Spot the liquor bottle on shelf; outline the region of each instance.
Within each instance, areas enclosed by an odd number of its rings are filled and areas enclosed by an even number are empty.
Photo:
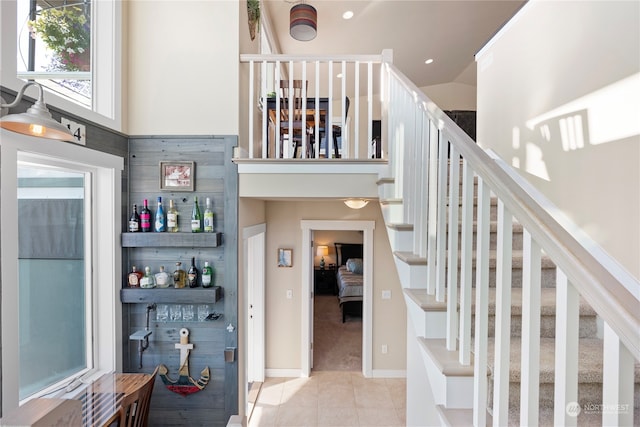
[[[140,213],[140,221],[141,231],[144,232],[149,232],[152,230],[151,227],[151,212],[148,207],[148,200],[144,199],[143,203],[143,207]]]
[[[139,272],[134,264],[131,271],[128,275],[128,283],[129,287],[134,287],[136,288],[140,287],[140,281],[143,276],[143,274],[140,270]]]
[[[202,286],[204,288],[209,288],[213,286],[213,270],[208,261],[205,261],[204,268],[203,266],[201,278]]]
[[[154,229],[155,232],[166,232],[166,221],[162,204],[162,198],[157,196],[158,207],[155,214]]]
[[[191,231],[195,233],[202,232],[202,216],[199,209],[197,197],[194,197],[194,204],[191,219]]]
[[[176,262],[176,270],[173,272],[174,288],[184,288],[186,285],[186,274],[184,270],[183,270],[181,266],[181,262]]]
[[[157,287],[156,286],[155,277],[151,274],[151,270],[149,266],[145,266],[145,274],[140,281],[140,287],[143,288],[148,289]]]
[[[138,232],[141,230],[140,225],[140,217],[137,211],[137,205],[133,203],[133,211],[130,217],[128,227],[128,231],[131,232]]]
[[[170,285],[170,278],[169,274],[165,271],[165,267],[164,266],[160,266],[160,272],[155,275],[156,285],[159,288],[168,288]]]
[[[209,197],[207,197],[206,200],[206,207],[204,213],[204,232],[213,233],[214,231],[214,227],[213,223],[214,215],[212,210],[211,209],[211,202]]]
[[[178,212],[176,208],[172,199],[168,202],[170,203],[168,212],[167,213],[167,232],[179,232],[178,217]]]
[[[195,257],[192,257],[192,262],[187,274],[187,279],[189,287],[192,288],[198,287],[198,278],[199,274],[198,270],[195,265]]]

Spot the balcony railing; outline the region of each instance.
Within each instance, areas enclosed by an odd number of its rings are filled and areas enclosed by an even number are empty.
[[[362,159],[381,158],[385,151],[379,136],[373,134],[373,120],[379,120],[383,123],[385,81],[382,64],[391,60],[390,50],[378,55],[297,56],[287,55],[240,55],[240,61],[248,66],[249,85],[248,96],[248,158],[327,158]],[[299,110],[282,94],[281,85],[292,90],[295,81],[303,81]],[[307,131],[301,132],[294,142],[282,128],[293,129],[297,124],[293,122],[294,112],[305,118],[304,125]],[[296,142],[302,149],[295,150]]]

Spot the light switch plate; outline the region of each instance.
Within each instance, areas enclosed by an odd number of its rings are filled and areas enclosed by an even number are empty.
[[[382,299],[391,299],[391,290],[382,290]]]

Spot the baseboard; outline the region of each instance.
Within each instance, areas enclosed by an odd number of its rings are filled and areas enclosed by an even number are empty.
[[[265,369],[265,377],[278,378],[282,377],[287,378],[297,378],[303,376],[299,369]]]
[[[373,370],[372,373],[372,378],[406,378],[406,370]]]

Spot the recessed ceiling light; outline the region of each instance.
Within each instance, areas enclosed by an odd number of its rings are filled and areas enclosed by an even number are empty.
[[[347,20],[351,19],[354,15],[353,11],[349,11],[351,10],[344,12],[342,16],[343,18],[343,19]]]
[[[434,62],[435,61],[431,58],[426,60],[425,59],[425,64],[430,64]]]
[[[342,75],[344,74],[340,73],[336,75],[337,78],[341,78],[344,76]]]

